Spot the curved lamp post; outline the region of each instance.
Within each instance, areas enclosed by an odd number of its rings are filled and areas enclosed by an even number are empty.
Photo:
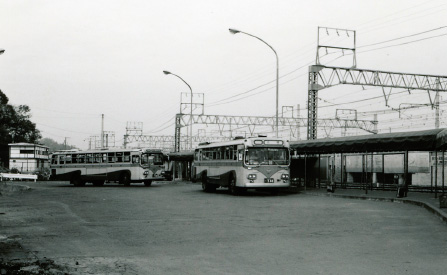
[[[192,117],[193,99],[193,94],[191,86],[183,79],[179,76],[168,71],[163,71],[164,74],[169,75],[173,75],[177,77],[181,80],[189,87],[191,94],[191,100],[190,105],[191,103],[190,110],[191,108],[190,115],[190,132],[189,136],[190,141],[189,145],[191,150],[193,149],[192,146],[192,121],[193,121]]]
[[[268,46],[274,53],[276,57],[276,66],[277,64],[276,73],[276,137],[278,137],[278,124],[279,126],[278,119],[278,106],[279,86],[279,61],[278,56],[274,48],[266,42],[260,38],[258,37],[242,31],[230,28],[229,31],[233,34],[242,33],[255,38],[259,40]]]

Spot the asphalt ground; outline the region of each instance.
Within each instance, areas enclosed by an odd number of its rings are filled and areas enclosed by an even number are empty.
[[[419,206],[382,200],[350,199],[328,196],[323,191],[282,192],[274,196],[269,193],[249,191],[243,196],[230,196],[225,189],[213,193],[203,193],[199,185],[186,182],[155,182],[152,187],[137,185],[126,187],[114,184],[101,187],[88,186],[78,188],[70,186],[67,182],[28,182],[29,189],[0,195],[0,270],[8,274],[20,269],[21,274],[111,274],[444,274],[447,267],[447,225],[439,217]],[[337,189],[334,194],[342,195]]]

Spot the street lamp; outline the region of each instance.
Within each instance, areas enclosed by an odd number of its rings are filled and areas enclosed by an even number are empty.
[[[193,149],[192,146],[192,121],[193,121],[192,117],[193,99],[193,94],[191,86],[183,79],[179,76],[168,71],[164,71],[162,72],[166,75],[173,75],[177,77],[181,80],[189,87],[191,94],[191,98],[190,105],[191,103],[190,110],[191,108],[190,113],[190,134],[189,132],[190,139],[190,143],[189,143],[191,151]]]
[[[265,44],[270,48],[272,49],[276,57],[276,66],[277,64],[276,73],[276,137],[278,137],[278,124],[279,126],[278,117],[278,107],[279,87],[279,61],[278,56],[274,48],[266,42],[260,38],[258,37],[242,31],[230,28],[229,30],[231,34],[233,34],[242,33],[255,38],[259,40]]]

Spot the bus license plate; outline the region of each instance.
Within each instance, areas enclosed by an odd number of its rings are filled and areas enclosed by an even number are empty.
[[[264,181],[264,183],[274,183],[274,179],[272,178],[265,178]]]

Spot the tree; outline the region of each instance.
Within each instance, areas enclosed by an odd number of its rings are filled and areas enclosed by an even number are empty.
[[[27,105],[23,105],[15,106],[8,104],[9,100],[7,96],[0,90],[0,144],[4,144],[21,142],[36,143],[41,137],[40,131],[36,129],[36,125],[29,119],[31,118],[30,109]]]

